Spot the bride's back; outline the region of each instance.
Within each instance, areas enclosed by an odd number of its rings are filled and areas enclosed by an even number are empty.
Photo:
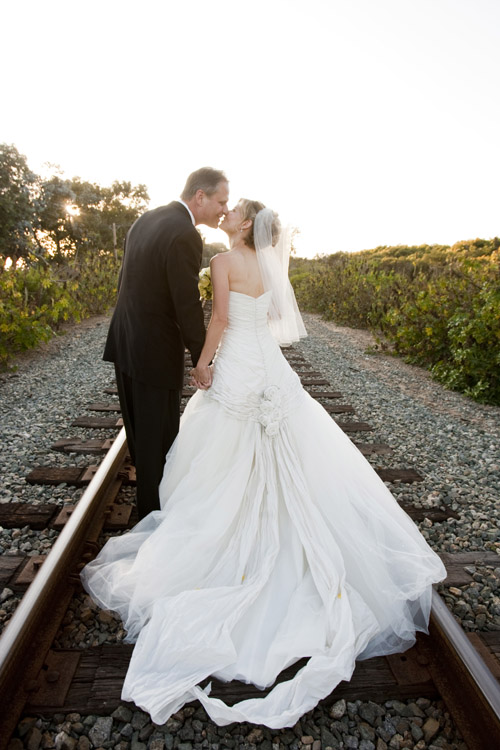
[[[250,248],[237,249],[228,251],[227,256],[230,261],[229,272],[229,286],[230,290],[254,297],[259,297],[265,291],[263,286],[255,251]]]

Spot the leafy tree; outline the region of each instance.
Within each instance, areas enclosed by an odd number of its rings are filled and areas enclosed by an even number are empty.
[[[55,259],[60,261],[68,254],[78,256],[91,251],[113,251],[114,245],[113,224],[116,232],[116,246],[122,248],[127,231],[140,214],[146,210],[149,197],[145,185],[134,186],[129,182],[114,182],[110,188],[81,180],[78,176],[69,181],[54,176],[41,184],[40,194],[39,227],[38,240]]]
[[[67,257],[76,257],[88,251],[111,252],[123,246],[126,233],[138,216],[146,210],[149,199],[146,186],[141,184],[134,187],[130,181],[116,181],[108,188],[75,177],[69,180],[56,172],[44,180],[29,169],[26,158],[12,145],[0,144],[0,256],[3,260],[0,264],[3,269],[6,257],[11,259],[15,265],[19,257],[29,264],[40,261],[63,263]]]
[[[208,267],[210,262],[211,258],[220,253],[227,252],[228,249],[227,246],[222,243],[217,242],[215,243],[204,243],[203,252],[201,266],[203,268]]]
[[[29,254],[36,222],[36,217],[34,200],[38,187],[38,178],[28,167],[26,157],[20,154],[14,145],[5,144],[0,144],[0,255],[11,259],[15,263],[18,258],[25,257]]]
[[[73,204],[75,200],[75,194],[72,189],[70,181],[55,175],[41,183],[37,204],[37,224],[36,241],[40,250],[53,257],[58,261],[62,261],[65,255],[73,249],[75,240],[73,228],[70,216],[67,211],[67,206]]]
[[[142,184],[133,187],[130,181],[116,181],[109,187],[101,187],[87,183],[80,183],[76,177],[72,184],[77,195],[76,202],[80,209],[80,217],[75,219],[75,224],[80,222],[84,236],[91,247],[109,250],[113,249],[114,245],[113,224],[116,232],[116,246],[122,249],[127,231],[134,222],[147,208],[149,197],[146,186]],[[79,195],[82,187],[84,195],[90,188],[95,190],[99,197],[99,203],[87,201]]]

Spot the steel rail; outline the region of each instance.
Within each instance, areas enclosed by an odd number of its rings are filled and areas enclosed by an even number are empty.
[[[81,551],[90,527],[94,524],[101,505],[126,455],[127,447],[125,429],[122,428],[78,503],[40,569],[24,595],[0,639],[0,695],[4,696],[0,704],[0,726],[9,719],[9,699],[18,688],[19,665],[33,646],[37,632],[47,618],[47,602],[51,600],[62,584],[73,570],[77,561],[76,557]]]
[[[429,646],[433,651],[434,669],[431,665],[431,675],[435,684],[465,740],[470,750],[477,750],[497,746],[495,742],[500,742],[500,684],[468,638],[465,632],[457,622],[438,593],[433,588],[432,597],[432,605],[429,626]]]

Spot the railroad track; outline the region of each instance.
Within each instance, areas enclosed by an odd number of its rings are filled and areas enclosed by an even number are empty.
[[[18,590],[28,587],[0,640],[0,750],[6,746],[22,714],[47,716],[56,713],[111,713],[120,703],[120,693],[133,646],[107,643],[93,648],[60,649],[52,645],[74,594],[80,590],[78,570],[97,553],[100,533],[128,529],[138,520],[132,504],[116,502],[122,487],[135,484],[134,469],[127,460],[127,445],[116,402],[95,402],[88,407],[101,416],[78,418],[72,425],[117,431],[115,439],[81,440],[73,437],[60,440],[52,449],[105,456],[101,464],[84,467],[36,467],[26,478],[31,483],[58,484],[62,482],[87,489],[76,505],[62,508],[49,504],[33,506],[16,502],[0,507],[0,525],[60,528],[60,534],[48,557],[0,557],[0,575],[2,584]],[[341,698],[379,701],[417,697],[442,698],[470,750],[496,747],[496,738],[500,738],[500,640],[497,633],[466,634],[434,590],[429,637],[418,637],[416,646],[405,653],[359,663],[350,682],[340,684],[323,703],[332,703]],[[390,446],[375,442],[363,442],[360,438],[371,431],[370,424],[353,420],[354,408],[341,402],[342,396],[293,348],[283,351],[305,387],[335,419],[372,463],[392,454]],[[459,585],[472,579],[466,569],[472,562],[497,563],[498,557],[485,552],[442,556],[449,573],[447,585]],[[242,683],[222,683],[212,680],[212,693],[230,703],[265,693]],[[414,482],[423,479],[413,467],[397,470],[376,465],[376,470],[385,482]],[[427,518],[437,521],[458,515],[448,510],[420,508],[400,503],[415,521]],[[287,680],[304,662],[299,662],[279,676]],[[194,391],[186,385],[183,394],[183,405]]]

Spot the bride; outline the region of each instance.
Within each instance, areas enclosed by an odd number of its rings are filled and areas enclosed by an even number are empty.
[[[117,611],[123,620],[129,642],[136,642],[121,696],[149,712],[154,722],[161,724],[186,703],[197,698],[217,725],[243,720],[276,728],[293,725],[343,680],[350,680],[356,660],[407,650],[414,642],[416,630],[427,632],[432,584],[446,577],[443,565],[364,457],[325,411],[303,388],[279,348],[307,335],[287,276],[290,242],[275,213],[257,201],[241,200],[220,225],[230,237],[230,251],[212,258],[213,312],[202,353],[192,376],[199,388],[185,409],[177,439],[168,453],[160,489],[161,510],[152,512],[125,535],[110,539],[96,558],[82,570],[83,585],[101,607]],[[230,707],[198,685],[207,677],[251,683],[262,689],[273,685],[281,671],[305,656],[310,658],[292,679],[277,684],[265,697],[243,700]]]

